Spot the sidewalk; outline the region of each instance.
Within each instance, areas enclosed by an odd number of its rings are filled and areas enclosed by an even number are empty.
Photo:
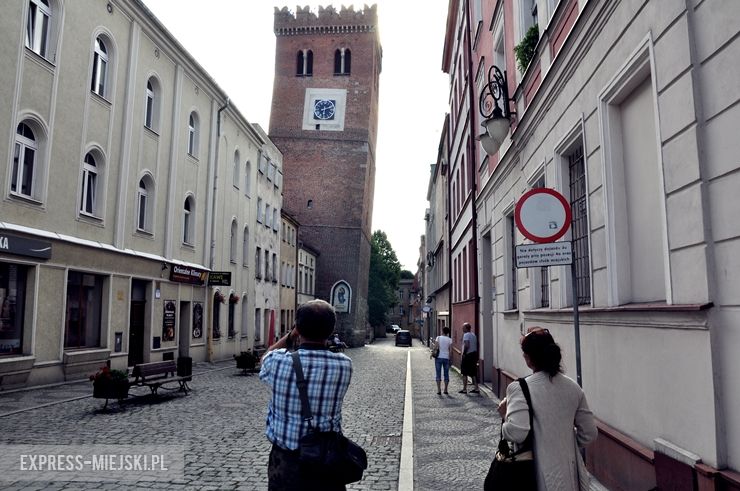
[[[50,385],[17,389],[5,391],[0,391],[0,418],[21,412],[33,409],[85,398],[92,397],[92,384],[87,378],[81,380]],[[196,363],[193,367],[193,377],[215,370],[220,370],[228,368],[235,368],[234,360],[225,360],[213,363],[207,362]],[[142,388],[132,388],[131,393],[135,395],[145,395],[150,391],[146,387]],[[139,394],[138,389],[144,389]]]
[[[434,364],[427,350],[413,351],[411,357],[414,410],[414,489],[421,491],[445,489],[481,489],[500,438],[500,417],[497,412],[498,398],[486,388],[481,385],[481,394],[461,394],[457,392],[462,389],[462,378],[456,370],[450,370],[449,395],[436,395]],[[595,491],[607,491],[604,487],[592,477],[590,490]]]

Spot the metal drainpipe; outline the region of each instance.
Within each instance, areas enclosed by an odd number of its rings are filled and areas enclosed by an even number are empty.
[[[230,98],[227,96],[224,106],[218,109],[217,113],[216,144],[214,154],[214,173],[213,192],[211,212],[211,239],[210,248],[209,269],[213,271],[215,260],[215,250],[216,244],[215,237],[216,201],[218,182],[218,164],[221,129],[221,113],[230,106]],[[213,342],[212,344],[213,328],[207,337],[208,343],[207,357],[209,362],[213,360]],[[212,323],[213,315],[213,309],[219,307],[213,303],[212,297],[209,292],[209,305],[211,305],[210,319]]]

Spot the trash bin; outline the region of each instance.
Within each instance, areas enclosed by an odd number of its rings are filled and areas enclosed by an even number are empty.
[[[177,376],[188,377],[192,376],[192,357],[178,357],[177,362]]]

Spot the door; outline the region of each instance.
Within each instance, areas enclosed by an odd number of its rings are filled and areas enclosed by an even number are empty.
[[[181,301],[180,303],[179,332],[179,341],[178,339],[179,353],[178,351],[180,357],[185,357],[189,356],[189,349],[191,336],[190,325],[191,314],[190,309],[191,303],[186,301]]]
[[[130,314],[128,364],[130,367],[143,362],[144,354],[144,333],[145,323],[146,301],[131,300],[131,305]]]

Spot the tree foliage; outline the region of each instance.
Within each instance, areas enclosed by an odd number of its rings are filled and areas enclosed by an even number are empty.
[[[414,279],[414,275],[411,271],[407,270],[402,270],[400,276],[401,279]]]
[[[369,321],[372,326],[385,325],[387,321],[387,311],[397,303],[396,293],[401,275],[401,266],[385,232],[378,230],[373,233],[371,243],[371,252],[369,274],[369,282],[368,299]]]

